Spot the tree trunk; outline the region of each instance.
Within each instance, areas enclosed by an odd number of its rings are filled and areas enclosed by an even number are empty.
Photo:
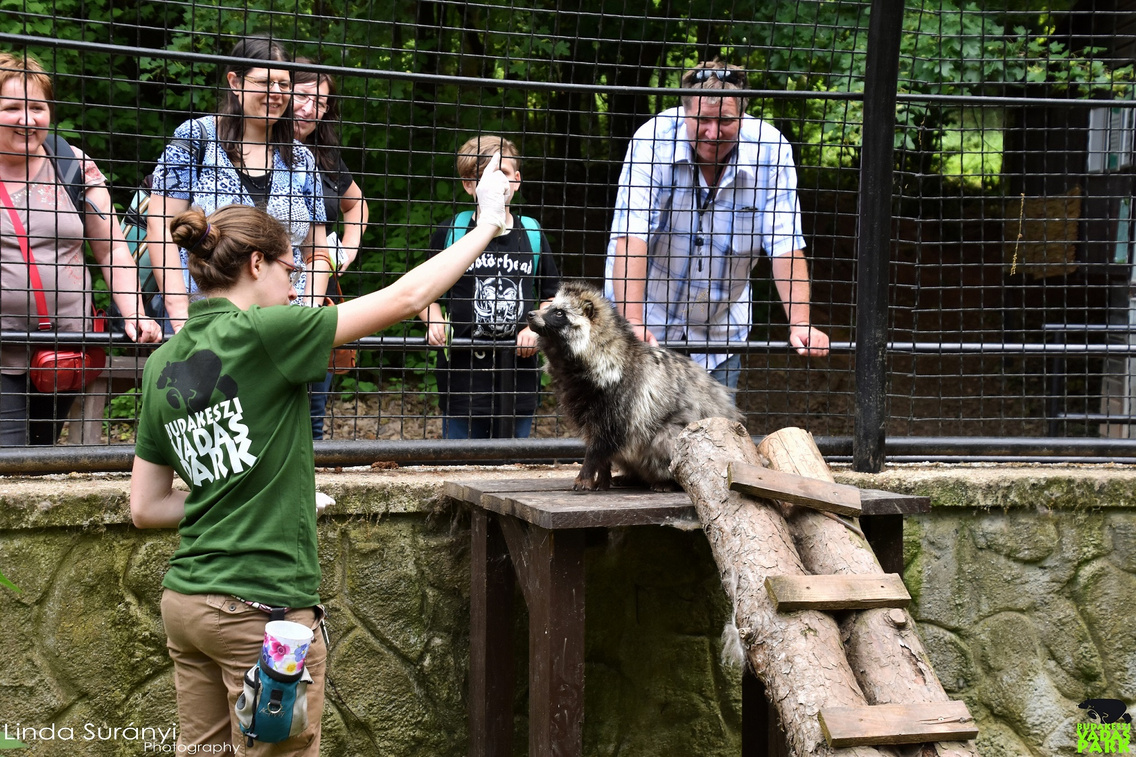
[[[726,467],[731,460],[760,465],[758,453],[744,427],[720,418],[692,423],[675,441],[672,469],[676,479],[690,495],[701,520],[728,595],[735,599],[737,624],[746,646],[749,664],[762,681],[777,710],[792,754],[798,757],[814,756],[869,757],[886,754],[872,747],[831,749],[824,740],[817,716],[822,706],[862,706],[866,704],[844,653],[837,624],[829,614],[811,611],[777,614],[763,584],[767,575],[800,575],[805,572],[785,520],[773,506],[759,504],[727,488]]]
[[[848,661],[869,704],[908,704],[946,702],[949,698],[934,672],[916,631],[914,621],[904,609],[872,609],[849,613],[841,625]],[[861,536],[835,520],[805,507],[782,505],[798,552],[806,571],[813,574],[868,574],[883,572],[871,548]],[[809,433],[799,428],[786,428],[769,435],[756,448],[768,460],[768,468],[821,480],[835,481]],[[924,754],[936,754],[942,757],[979,757],[973,742],[940,742]]]

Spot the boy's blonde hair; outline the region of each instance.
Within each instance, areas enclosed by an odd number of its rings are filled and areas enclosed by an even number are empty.
[[[515,144],[510,140],[504,137],[496,135],[481,135],[467,140],[459,149],[457,155],[457,172],[462,181],[478,181],[485,167],[494,154],[500,151],[502,159],[509,158],[516,160],[519,156],[519,152]]]

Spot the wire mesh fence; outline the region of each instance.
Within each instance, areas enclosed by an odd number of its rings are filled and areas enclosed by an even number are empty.
[[[264,94],[288,99],[287,116],[303,118],[304,96],[299,72],[326,74],[334,80],[329,126],[370,214],[356,255],[337,280],[346,299],[377,290],[442,246],[457,214],[472,207],[456,157],[461,144],[478,135],[504,135],[516,145],[520,184],[511,209],[540,221],[543,269],[517,273],[492,264],[441,302],[453,328],[432,337],[425,319],[406,321],[358,344],[358,363],[328,386],[322,435],[336,450],[378,439],[409,444],[406,455],[449,454],[443,425],[486,424],[489,437],[512,437],[533,406],[532,441],[489,447],[497,457],[542,457],[540,440],[570,436],[547,383],[516,361],[524,312],[538,305],[558,279],[583,278],[622,294],[608,263],[617,238],[643,237],[657,265],[646,275],[682,306],[652,325],[662,344],[690,353],[741,357],[736,398],[755,436],[790,424],[809,429],[835,457],[847,456],[855,436],[878,433],[858,426],[857,407],[882,390],[886,443],[906,456],[974,455],[1031,440],[1034,454],[1126,455],[1134,397],[1131,345],[1134,14],[1092,5],[980,8],[936,0],[905,5],[897,40],[898,78],[868,79],[870,2],[712,2],[680,9],[654,3],[519,3],[250,2],[229,3],[0,0],[0,48],[34,54],[53,76],[53,127],[102,170],[120,221],[144,178],[156,169],[178,128],[193,118],[212,123],[229,96],[235,44],[259,35],[311,63],[278,62],[273,67]],[[804,289],[787,296],[778,283],[780,259],[794,248],[777,228],[759,226],[767,196],[748,202],[742,166],[708,174],[687,129],[683,73],[716,58],[740,69],[748,131],[760,121],[772,129],[756,141],[786,147],[780,182],[758,188],[771,197],[792,180],[809,283],[807,320],[831,341],[827,355],[802,356],[790,342]],[[892,128],[891,232],[886,257],[886,383],[881,390],[858,377],[858,304],[865,301],[860,247],[865,92],[898,92]],[[55,422],[39,440],[57,446],[128,445],[134,436],[141,365],[151,349],[80,328],[88,344],[109,343],[109,368],[88,390],[34,411]],[[28,430],[28,399],[39,400],[14,357],[27,341],[69,341],[22,326],[34,308],[29,283],[5,271],[0,307],[4,314],[4,424]],[[650,146],[668,178],[647,192],[640,229],[621,204],[635,132],[668,112],[680,130],[665,144],[657,129]],[[27,157],[16,144],[11,92],[0,92],[2,178]],[[0,219],[4,269],[24,267],[7,214]],[[90,245],[88,253],[96,306],[112,303]],[[757,217],[757,232],[718,231],[749,213]],[[726,291],[707,309],[698,296],[716,287]],[[718,254],[720,275],[693,273]],[[532,247],[518,224],[516,253]],[[708,221],[706,258],[697,243]],[[350,240],[343,222],[326,230]]]

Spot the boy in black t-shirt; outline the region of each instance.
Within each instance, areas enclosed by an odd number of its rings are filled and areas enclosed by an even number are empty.
[[[559,275],[547,241],[535,219],[510,213],[509,203],[520,185],[519,154],[515,144],[503,137],[486,135],[468,140],[458,151],[457,168],[464,190],[472,196],[481,170],[496,152],[501,152],[501,170],[510,181],[510,194],[505,203],[510,232],[494,239],[444,298],[448,314],[437,301],[418,315],[427,325],[428,344],[447,348],[438,353],[437,376],[445,439],[529,437],[541,380],[535,336],[525,324],[526,313],[537,306],[544,307],[554,296],[559,284]],[[429,245],[433,251],[443,250],[476,224],[473,211],[462,212],[434,232]],[[451,339],[473,339],[473,346],[449,346]]]

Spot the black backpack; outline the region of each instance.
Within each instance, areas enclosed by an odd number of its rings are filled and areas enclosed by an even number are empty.
[[[90,205],[100,217],[105,218],[105,214],[85,197],[86,186],[82,175],[80,161],[70,144],[56,134],[50,133],[45,140],[44,148],[53,165],[58,180],[64,188],[80,216],[80,221],[85,224],[86,206]]]

